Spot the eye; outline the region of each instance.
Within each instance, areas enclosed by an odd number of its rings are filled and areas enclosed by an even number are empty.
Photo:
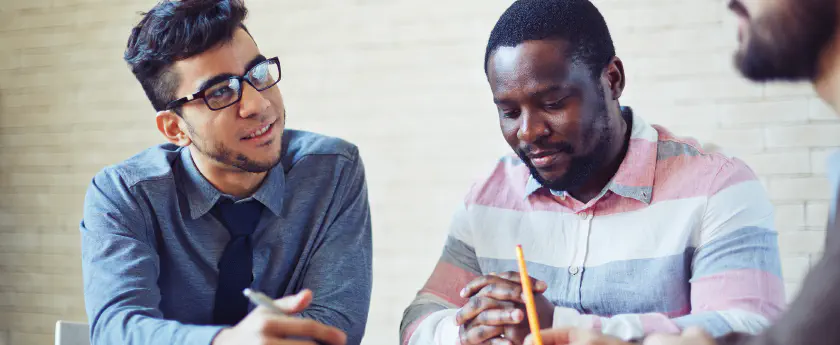
[[[507,109],[509,110],[503,109],[499,109],[499,112],[502,117],[507,118],[512,118],[510,119],[517,118],[520,114],[520,110],[516,109]]]
[[[214,98],[225,98],[229,97],[236,92],[231,87],[227,86],[224,86],[219,88],[212,91],[209,95],[209,97]]]
[[[565,104],[565,99],[562,99],[555,102],[550,102],[545,105],[546,110],[547,109],[554,110],[559,110],[563,108]]]

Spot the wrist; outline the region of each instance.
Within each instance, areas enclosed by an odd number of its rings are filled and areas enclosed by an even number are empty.
[[[555,308],[553,307],[547,310],[544,316],[541,316],[540,321],[541,325],[540,326],[541,329],[544,329],[553,328],[555,313]]]

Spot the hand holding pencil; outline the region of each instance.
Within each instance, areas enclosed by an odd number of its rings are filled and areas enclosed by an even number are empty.
[[[322,324],[314,320],[305,319],[288,315],[299,313],[308,307],[313,297],[311,291],[305,290],[295,295],[273,300],[258,292],[249,290],[244,294],[258,306],[238,324],[220,331],[212,341],[212,345],[269,344],[308,344],[299,339],[310,339],[321,344],[336,345],[346,345],[346,336],[340,329]]]

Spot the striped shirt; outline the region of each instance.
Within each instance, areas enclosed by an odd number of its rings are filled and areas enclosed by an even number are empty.
[[[555,305],[554,327],[574,326],[593,329],[627,340],[653,332],[675,333],[688,326],[699,326],[716,335],[734,331],[755,333],[766,327],[784,306],[785,299],[772,206],[761,183],[748,166],[738,159],[704,151],[696,141],[676,137],[662,127],[650,125],[634,114],[628,151],[614,178],[597,197],[585,204],[562,192],[549,191],[532,178],[527,167],[515,156],[502,158],[488,177],[474,185],[454,217],[443,253],[433,273],[404,314],[400,331],[402,344],[458,344],[458,331],[453,315],[468,301],[459,296],[459,290],[474,278],[493,272],[517,271],[514,245],[523,245],[530,275],[549,284],[544,296]]]

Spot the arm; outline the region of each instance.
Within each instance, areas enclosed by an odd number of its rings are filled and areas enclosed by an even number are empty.
[[[159,343],[164,344],[188,344],[205,345],[210,343],[222,327],[186,325],[175,321],[164,320],[162,313],[158,308],[161,297],[157,282],[159,271],[159,259],[151,235],[140,207],[131,194],[127,185],[114,171],[107,170],[98,174],[93,180],[86,194],[83,219],[80,226],[81,230],[82,262],[86,310],[90,323],[92,344],[120,344],[133,345]]]
[[[837,222],[837,207],[836,190],[834,190],[835,200],[832,204],[831,214],[827,230],[827,239],[824,255],[805,277],[800,291],[787,310],[778,321],[764,332],[756,336],[750,336],[743,334],[733,334],[716,339],[718,345],[781,345],[794,344],[825,345],[836,344],[840,336],[840,329],[836,325],[836,320],[840,319],[840,298],[837,298],[837,291],[840,286],[840,271],[836,265],[840,260],[840,242],[838,238],[840,234],[840,226]]]
[[[469,227],[465,208],[461,207],[456,213],[442,254],[431,276],[404,313],[400,329],[401,344],[457,344],[459,335],[459,329],[454,318],[458,308],[466,303],[467,299],[459,295],[460,290],[470,282],[481,274],[474,248],[468,242]]]
[[[575,310],[560,308],[555,309],[554,327],[572,326],[599,329],[604,333],[624,339],[634,339],[653,332],[676,333],[690,326],[701,327],[716,336],[732,332],[756,333],[768,325],[770,320],[779,315],[784,303],[784,295],[776,233],[773,227],[772,207],[761,184],[747,167],[737,160],[723,166],[710,186],[709,195],[700,230],[698,245],[692,260],[691,297],[691,314],[682,317],[672,318],[664,314],[633,314],[604,317],[578,314]]]
[[[322,241],[312,256],[302,281],[302,287],[313,291],[314,299],[310,307],[303,312],[302,316],[340,329],[347,334],[347,344],[354,345],[360,343],[364,334],[370,303],[372,283],[372,241],[370,215],[364,168],[361,160],[357,154],[351,166],[343,171],[337,187],[340,191],[334,205],[337,209],[336,215],[327,227]]]

